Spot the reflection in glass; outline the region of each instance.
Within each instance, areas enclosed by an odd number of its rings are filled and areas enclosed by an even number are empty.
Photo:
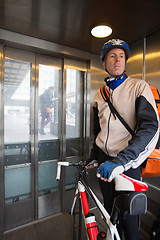
[[[30,143],[30,85],[31,63],[19,61],[11,59],[5,58],[5,68],[4,91],[4,140],[5,148],[4,152],[5,162],[5,199],[6,203],[11,202],[19,201],[30,197],[31,193],[30,174]]]
[[[44,65],[40,64],[39,67],[39,140],[42,139],[57,139],[58,137],[58,99],[59,79],[59,71],[56,67]]]

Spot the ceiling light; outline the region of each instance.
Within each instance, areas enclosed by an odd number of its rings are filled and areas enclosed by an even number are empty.
[[[112,29],[108,26],[104,25],[100,25],[95,27],[91,30],[91,34],[95,37],[99,38],[103,38],[108,36],[112,33]]]

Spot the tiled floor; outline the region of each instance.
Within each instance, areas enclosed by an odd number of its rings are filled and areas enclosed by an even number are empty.
[[[32,224],[27,225],[8,232],[3,235],[5,236],[0,236],[0,240],[75,240],[73,232],[73,218],[70,214],[66,213],[64,214],[59,214],[37,222]],[[93,210],[92,212],[96,215],[96,218],[99,228],[100,231],[104,231],[106,230],[106,226],[101,218],[101,216],[97,215],[97,210]],[[84,227],[82,231],[82,235],[81,240],[86,240],[86,236],[85,234]]]
[[[74,239],[73,234],[73,218],[70,214],[66,213],[64,214],[60,214],[40,221],[36,223],[25,225],[27,226],[20,227],[14,230],[6,232],[4,236],[0,236],[0,240],[72,240]],[[82,240],[86,240],[84,229],[83,228],[82,235]],[[101,230],[104,223],[101,223]],[[99,219],[97,220],[100,222],[103,220]]]
[[[0,240],[71,240],[73,239],[72,234],[73,236],[72,218],[73,217],[68,214],[59,214],[59,215],[52,217],[34,224],[30,224],[26,226],[18,228],[12,231],[5,233],[5,235],[0,237]]]

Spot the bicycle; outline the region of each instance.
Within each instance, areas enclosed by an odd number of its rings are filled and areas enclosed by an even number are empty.
[[[70,162],[63,162],[59,161],[57,169],[57,175],[56,179],[60,181],[61,165],[66,167],[71,166],[77,167],[79,173],[78,182],[75,193],[71,210],[71,215],[75,214],[74,210],[78,196],[81,204],[80,213],[83,214],[86,230],[88,240],[100,240],[104,239],[109,240],[121,240],[117,230],[118,216],[119,211],[126,212],[130,214],[144,214],[147,210],[147,198],[143,191],[146,191],[148,188],[147,184],[129,177],[123,174],[120,174],[114,179],[115,183],[115,190],[121,193],[115,198],[111,215],[111,217],[108,213],[101,202],[88,185],[85,180],[86,172],[86,167],[85,163],[81,161],[76,163]],[[91,198],[98,210],[102,216],[106,224],[107,230],[106,232],[102,231],[99,232],[98,228],[94,214],[90,211],[87,197],[86,192],[90,198]],[[78,240],[81,240],[81,229],[78,236]],[[78,219],[81,221],[81,217]]]

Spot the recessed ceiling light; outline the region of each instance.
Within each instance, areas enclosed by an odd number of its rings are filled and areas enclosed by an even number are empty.
[[[91,34],[95,37],[99,38],[103,38],[108,36],[112,33],[112,29],[108,26],[104,25],[100,25],[95,27],[91,30]]]

